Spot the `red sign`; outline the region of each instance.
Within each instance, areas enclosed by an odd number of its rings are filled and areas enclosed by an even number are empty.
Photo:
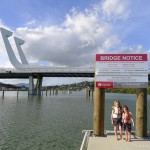
[[[148,58],[147,54],[96,54],[96,68],[95,73],[96,87],[99,88],[147,88],[148,84]]]
[[[96,82],[96,87],[99,88],[113,88],[114,86],[113,82]]]
[[[147,55],[148,54],[96,54],[96,61],[147,61],[148,60]]]

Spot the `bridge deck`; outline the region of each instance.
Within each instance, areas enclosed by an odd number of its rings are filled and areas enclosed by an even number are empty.
[[[89,68],[73,67],[55,67],[49,68],[51,67],[47,67],[43,68],[30,68],[18,70],[14,68],[0,68],[0,78],[28,78],[32,75],[35,79],[37,76],[38,75],[40,75],[44,77],[94,77],[94,68]]]
[[[131,142],[126,142],[125,140],[121,140],[117,141],[115,140],[114,135],[112,131],[108,131],[106,134],[108,135],[105,137],[89,137],[88,147],[87,150],[149,150],[150,148],[150,139],[139,139],[132,135],[131,140]]]
[[[95,72],[93,67],[86,68],[80,67],[49,67],[41,68],[37,67],[39,68],[26,68],[18,70],[19,69],[11,68],[0,68],[0,76],[1,80],[3,78],[29,78],[29,76],[33,76],[35,78],[39,75],[41,75],[43,77],[92,77],[92,79],[95,75]],[[150,70],[148,73],[148,78],[150,82]]]

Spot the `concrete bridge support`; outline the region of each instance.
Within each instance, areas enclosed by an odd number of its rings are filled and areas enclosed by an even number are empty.
[[[36,89],[37,93],[35,94],[40,95],[41,95],[42,87],[42,83],[43,77],[42,76],[38,76],[36,85]]]
[[[33,76],[29,76],[29,95],[35,95],[34,83]]]

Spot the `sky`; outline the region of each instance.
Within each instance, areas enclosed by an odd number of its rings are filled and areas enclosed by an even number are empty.
[[[25,40],[25,43],[22,47],[29,63],[39,65],[50,66],[89,67],[89,66],[93,67],[95,62],[95,54],[108,53],[150,53],[150,37],[149,39],[150,31],[150,0],[124,0],[126,1],[118,0],[1,0],[0,9],[0,26],[13,31],[13,35]],[[82,78],[45,78],[43,82],[44,85],[78,82],[86,80],[92,80],[94,79]],[[12,66],[7,55],[5,47],[0,33],[0,67],[4,67],[7,68]],[[0,82],[11,83],[17,83],[28,82],[28,80],[0,80]],[[13,37],[9,37],[10,41],[18,60],[20,60],[15,46]]]

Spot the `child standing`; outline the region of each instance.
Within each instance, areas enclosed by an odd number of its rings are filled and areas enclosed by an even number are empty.
[[[129,110],[127,106],[123,106],[123,110],[122,119],[124,125],[124,129],[126,137],[126,141],[131,142],[131,121],[134,128],[134,121],[132,117],[132,113],[130,112],[129,111]]]
[[[118,126],[119,126],[120,134],[120,138],[122,141],[122,107],[120,106],[120,102],[117,100],[114,101],[114,106],[112,107],[111,120],[111,121],[114,126],[114,131],[117,142],[119,139],[118,140],[117,130]]]

